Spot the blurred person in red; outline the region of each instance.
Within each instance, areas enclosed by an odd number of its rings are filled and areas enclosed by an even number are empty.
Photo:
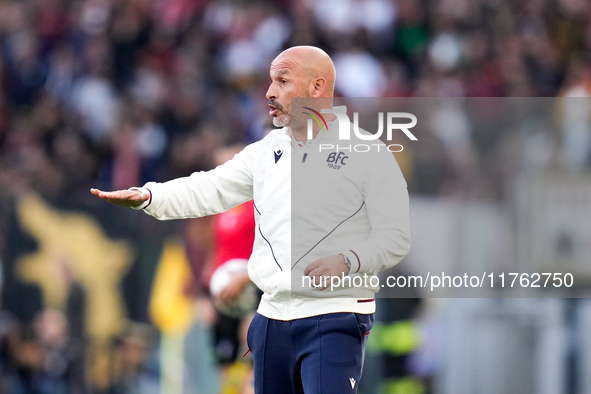
[[[249,285],[253,286],[250,280],[246,269],[248,260],[252,252],[255,235],[254,203],[250,201],[213,217],[213,265],[211,281],[226,275],[226,281],[214,292],[214,302],[217,307],[218,315],[213,328],[217,360],[222,369],[222,380],[223,384],[236,379],[227,379],[230,367],[246,349],[246,338],[241,334],[245,332],[252,319],[258,300],[254,298],[251,311],[249,307],[238,309],[236,305]],[[243,148],[242,145],[219,149],[216,153],[215,160],[218,164],[222,164],[229,160]],[[229,264],[235,264],[236,269],[225,274],[223,271]]]

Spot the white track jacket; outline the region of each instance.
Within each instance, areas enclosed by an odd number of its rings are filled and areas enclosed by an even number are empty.
[[[148,182],[144,187],[150,191],[151,199],[139,208],[159,220],[198,217],[220,213],[253,198],[255,207],[256,236],[247,270],[251,279],[264,293],[257,312],[271,319],[289,320],[336,312],[374,313],[375,309],[374,293],[382,286],[369,279],[380,271],[396,264],[408,253],[410,247],[409,200],[405,181],[392,153],[379,141],[362,141],[354,138],[350,141],[338,141],[338,128],[335,120],[313,140],[302,146],[294,140],[286,128],[273,130],[263,139],[248,146],[228,162],[213,169],[163,183]],[[343,253],[352,261],[350,273],[338,288],[321,290],[314,288],[303,277],[303,269],[317,258]]]

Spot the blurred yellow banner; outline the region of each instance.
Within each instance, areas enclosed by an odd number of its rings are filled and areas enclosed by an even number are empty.
[[[169,239],[165,243],[153,285],[149,308],[151,318],[156,327],[166,334],[177,334],[184,333],[190,326],[194,317],[194,302],[184,292],[185,286],[192,275],[182,242],[176,239]]]

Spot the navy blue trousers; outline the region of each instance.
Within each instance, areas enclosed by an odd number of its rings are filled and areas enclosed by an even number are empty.
[[[275,320],[256,314],[248,330],[247,339],[248,345],[253,355],[255,394],[335,394],[356,393],[361,376],[367,335],[372,327],[374,320],[374,314],[369,315],[350,313],[335,313],[288,321]]]

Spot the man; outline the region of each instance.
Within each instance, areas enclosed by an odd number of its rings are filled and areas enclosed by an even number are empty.
[[[318,149],[320,142],[335,142],[338,136],[338,123],[333,115],[326,114],[327,127],[314,126],[310,141],[299,109],[292,108],[292,98],[304,97],[308,106],[331,109],[334,92],[335,71],[331,58],[323,51],[315,47],[301,46],[287,49],[276,57],[270,67],[271,84],[267,92],[271,117],[276,128],[261,140],[248,146],[231,160],[213,170],[159,184],[150,182],[141,188],[108,192],[91,189],[92,193],[114,204],[140,209],[161,220],[216,214],[253,198],[255,208],[256,236],[248,267],[249,277],[264,293],[248,333],[248,343],[253,355],[256,393],[356,393],[361,374],[366,336],[373,325],[375,283],[355,288],[343,286],[331,290],[321,278],[371,275],[398,263],[409,251],[408,196],[405,182],[393,156],[386,149],[361,155],[351,151],[336,162],[337,152],[326,152]],[[302,275],[312,280],[308,287]]]

